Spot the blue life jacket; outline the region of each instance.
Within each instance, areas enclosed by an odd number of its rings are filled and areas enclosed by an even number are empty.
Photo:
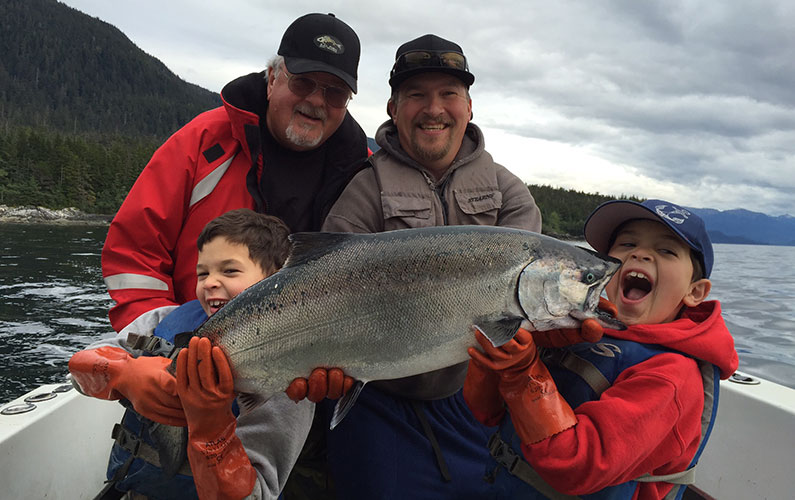
[[[107,479],[115,483],[115,489],[121,491],[134,491],[151,499],[194,499],[198,498],[192,475],[178,473],[171,477],[167,477],[161,468],[139,457],[141,445],[135,444],[139,441],[156,450],[157,446],[149,433],[149,421],[133,410],[128,408],[124,414],[121,424],[115,424],[113,435],[115,440],[110,454],[107,472]],[[164,318],[153,331],[155,336],[169,343],[173,343],[175,336],[180,333],[193,331],[208,318],[197,299],[175,309]],[[144,355],[155,355],[161,353],[144,351]],[[186,460],[182,472],[188,466]],[[136,456],[132,453],[137,450]]]
[[[647,474],[628,482],[606,488],[592,494],[577,496],[565,495],[556,491],[541,478],[524,459],[521,450],[521,442],[507,413],[498,430],[489,441],[490,452],[495,461],[487,472],[499,483],[515,475],[523,480],[523,486],[514,490],[515,495],[510,498],[543,499],[566,499],[609,500],[628,499],[632,497],[639,481],[645,482],[666,481],[677,485],[665,496],[666,500],[681,499],[687,484],[693,483],[694,469],[709,437],[717,410],[719,391],[719,372],[716,366],[697,359],[701,371],[704,390],[704,407],[702,411],[702,435],[698,450],[686,471],[664,476],[654,476]],[[547,366],[560,392],[573,409],[587,401],[598,400],[602,392],[611,386],[621,372],[658,354],[676,351],[657,345],[645,344],[605,336],[599,343],[583,343],[556,349],[542,349],[542,359]]]

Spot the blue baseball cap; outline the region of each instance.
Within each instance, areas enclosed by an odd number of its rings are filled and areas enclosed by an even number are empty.
[[[628,200],[614,200],[603,203],[591,213],[585,223],[584,228],[585,239],[596,251],[606,254],[609,250],[616,230],[625,222],[636,219],[645,219],[662,222],[691,247],[697,254],[700,259],[706,279],[710,276],[714,260],[712,244],[702,219],[690,211],[677,205],[663,200],[650,199],[640,203]]]

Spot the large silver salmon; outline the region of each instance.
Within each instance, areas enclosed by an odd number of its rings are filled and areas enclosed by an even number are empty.
[[[576,327],[587,317],[597,317],[598,297],[620,262],[534,232],[487,226],[450,226],[402,230],[374,234],[300,233],[292,235],[293,251],[282,270],[244,291],[204,323],[195,333],[222,347],[230,359],[242,408],[252,408],[286,388],[295,377],[307,377],[315,367],[341,367],[345,373],[362,382],[405,377],[450,366],[468,360],[467,347],[475,344],[472,326],[476,326],[497,346],[511,339],[520,325],[537,330]],[[359,391],[354,391],[341,406],[352,405]],[[333,426],[346,414],[347,408],[336,417]]]

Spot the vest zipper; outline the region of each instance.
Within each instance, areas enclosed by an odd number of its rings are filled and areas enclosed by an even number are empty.
[[[449,221],[447,204],[444,192],[450,178],[449,176],[443,181],[441,185],[436,186],[433,180],[425,171],[420,170],[420,171],[431,189],[436,195],[440,202],[442,209],[443,225],[447,226]]]

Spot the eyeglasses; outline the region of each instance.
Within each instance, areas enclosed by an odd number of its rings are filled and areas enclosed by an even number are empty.
[[[400,55],[394,64],[390,76],[412,69],[427,67],[445,67],[464,71],[468,71],[467,61],[463,54],[456,52],[426,51],[412,51]]]
[[[299,97],[307,97],[315,93],[319,88],[322,89],[325,101],[331,106],[337,108],[345,108],[351,98],[351,91],[340,87],[328,85],[324,85],[311,78],[290,74],[286,71],[282,71],[288,81],[288,89],[294,94]]]

